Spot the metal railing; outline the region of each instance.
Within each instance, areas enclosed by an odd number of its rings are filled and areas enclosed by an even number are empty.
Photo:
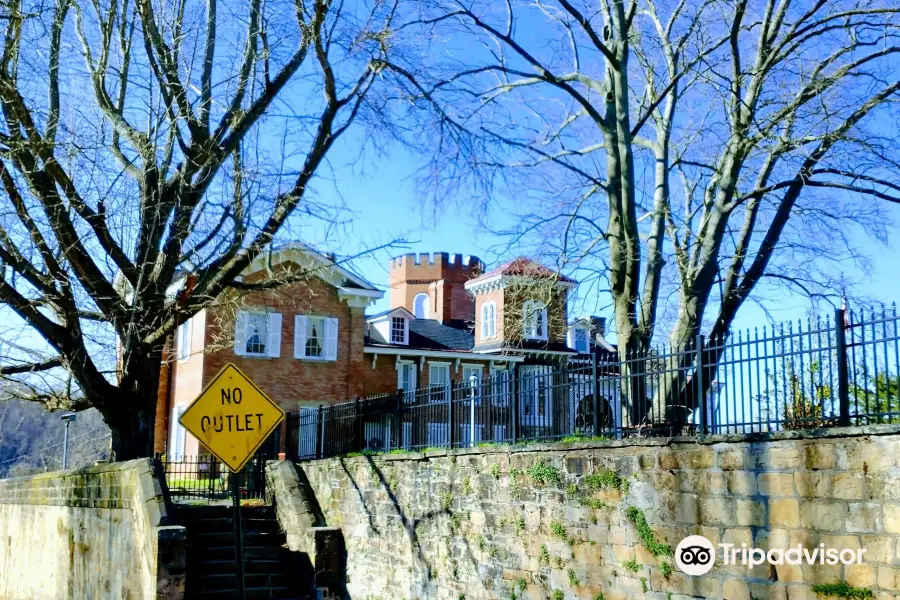
[[[894,307],[857,315],[840,309],[830,318],[741,331],[726,337],[707,340],[700,336],[680,349],[662,346],[624,356],[600,351],[553,365],[520,365],[514,370],[486,377],[365,398],[303,410],[288,417],[287,453],[298,459],[335,456],[355,452],[467,447],[479,444],[647,436],[769,432],[784,430],[900,422],[900,320]]]
[[[226,465],[211,455],[183,456],[169,456],[157,453],[156,459],[164,471],[171,500],[179,502],[202,501],[208,502],[230,499],[233,495],[230,483],[231,473]],[[258,453],[250,459],[241,471],[240,500],[265,499],[265,463],[273,457],[263,453]]]

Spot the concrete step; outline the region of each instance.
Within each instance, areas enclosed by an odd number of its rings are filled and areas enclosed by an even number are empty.
[[[210,560],[204,557],[198,557],[193,559],[188,558],[187,565],[192,575],[219,574],[234,574],[236,570],[235,562],[233,559],[221,560]],[[244,559],[244,569],[246,574],[257,573],[277,573],[284,569],[284,572],[291,572],[290,566],[285,567],[283,559]]]
[[[200,548],[221,547],[234,544],[234,532],[226,532],[192,533],[188,529],[187,538],[188,548]],[[280,546],[285,543],[285,535],[280,532],[244,532],[243,537],[243,544],[245,548],[256,547],[265,547]]]
[[[200,548],[192,548],[189,546],[187,550],[187,560],[189,561],[194,557],[201,557],[211,560],[234,560],[235,551],[233,545],[224,545],[224,546]],[[245,559],[279,559],[285,552],[289,552],[286,548],[279,546],[245,547],[244,552]]]
[[[226,518],[219,518],[196,520],[186,522],[185,525],[190,532],[233,532],[234,528],[234,520],[230,517]],[[281,530],[277,519],[273,518],[242,518],[242,527],[244,531],[266,531],[277,532]]]
[[[298,600],[303,600],[306,598],[291,587],[284,587],[272,588],[266,587],[264,588],[245,588],[245,600],[255,600],[272,599],[287,600],[291,599]],[[192,600],[211,600],[213,599],[220,600],[237,599],[237,591],[233,588],[227,589],[207,590],[190,593],[187,597]]]
[[[234,589],[237,582],[235,574],[199,574],[191,572],[192,578],[191,587],[199,590],[222,589]],[[277,572],[275,573],[244,573],[245,587],[259,588],[270,587],[290,587],[292,583],[292,576],[286,572]]]

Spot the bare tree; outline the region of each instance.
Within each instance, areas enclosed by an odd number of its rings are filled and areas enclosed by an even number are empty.
[[[441,0],[425,2],[415,31],[428,33],[436,46],[469,47],[426,74],[410,65],[391,65],[404,76],[408,95],[440,116],[430,122],[442,152],[430,174],[455,187],[474,173],[484,186],[485,207],[516,214],[519,224],[504,231],[518,242],[530,240],[545,253],[556,252],[560,264],[601,275],[612,296],[620,358],[647,353],[665,307],[671,306],[669,339],[677,351],[692,347],[698,335],[726,336],[738,310],[764,278],[773,278],[815,295],[828,292],[821,278],[823,262],[854,260],[854,224],[870,235],[885,235],[878,202],[900,202],[895,105],[900,91],[900,9],[893,0],[544,0],[481,4]],[[637,424],[645,414],[635,402],[625,420]],[[633,399],[645,395],[642,389],[623,390]]]
[[[230,290],[243,288],[237,276],[271,244],[290,218],[334,220],[339,209],[315,197],[309,187],[338,138],[358,122],[362,141],[383,124],[382,97],[375,95],[397,5],[391,1],[259,0],[235,3],[212,0],[10,0],[0,5],[3,47],[0,57],[0,190],[0,313],[24,329],[20,348],[3,347],[0,376],[16,377],[21,385],[33,384],[36,374],[61,367],[71,375],[80,397],[100,411],[112,432],[112,446],[118,460],[147,455],[152,451],[152,425],[164,343],[174,328]],[[283,279],[253,286],[281,285]]]

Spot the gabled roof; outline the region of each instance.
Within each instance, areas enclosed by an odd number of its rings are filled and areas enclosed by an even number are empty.
[[[460,351],[469,353],[474,345],[474,336],[470,322],[467,327],[456,321],[453,326],[431,319],[411,319],[409,323],[409,343],[405,345],[390,344],[375,328],[371,329],[367,346],[378,346],[406,348],[412,351],[416,349]],[[378,315],[384,315],[392,311]],[[367,320],[373,318],[368,316]]]
[[[339,264],[333,255],[320,252],[308,245],[300,242],[294,242],[279,246],[256,257],[242,274],[244,276],[266,270],[283,263],[295,263],[335,287],[364,292],[377,292],[379,298],[384,296],[384,292],[360,276],[353,272],[345,265]]]
[[[487,280],[497,277],[506,276],[531,278],[542,279],[551,279],[563,283],[577,283],[576,281],[546,267],[524,256],[520,256],[499,266],[481,275],[466,282],[466,287]]]
[[[369,322],[384,318],[393,313],[398,313],[410,320],[415,320],[416,318],[409,310],[404,307],[397,307],[373,314],[365,316],[366,321]]]

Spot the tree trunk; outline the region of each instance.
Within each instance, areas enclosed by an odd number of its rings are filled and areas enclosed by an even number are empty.
[[[115,392],[119,397],[107,403],[111,410],[101,411],[112,432],[112,449],[115,461],[120,461],[153,456],[153,451],[157,398],[160,379],[162,355],[161,349],[141,349],[132,352],[123,363],[123,371],[119,386]]]

